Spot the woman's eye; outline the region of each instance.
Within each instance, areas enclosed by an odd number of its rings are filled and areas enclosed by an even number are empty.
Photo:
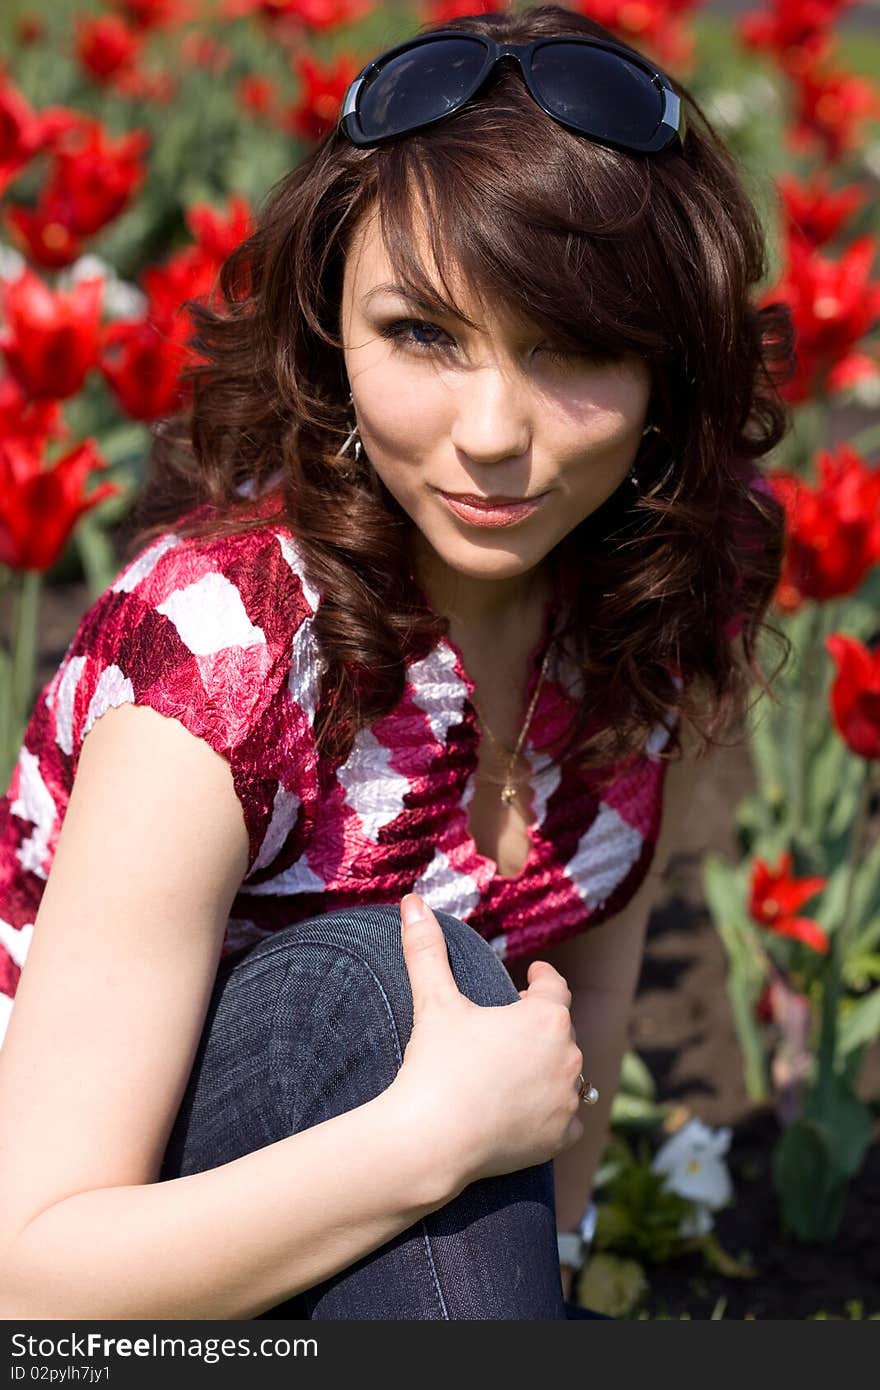
[[[447,353],[455,344],[439,326],[429,321],[402,319],[381,326],[378,331],[382,337],[393,342],[395,346],[401,346],[419,353]],[[558,344],[542,344],[535,351],[551,363],[564,368],[586,363],[601,365],[607,363],[610,359],[599,354],[582,350],[567,348]]]
[[[383,326],[379,330],[382,337],[419,351],[430,351],[437,347],[441,346],[436,337],[426,336],[434,334],[445,336],[442,329],[430,322],[411,320],[398,320]]]
[[[574,349],[566,348],[560,345],[546,344],[539,348],[544,357],[553,363],[565,366],[572,366],[577,364],[590,363],[600,364],[608,360],[595,353],[591,353],[583,349]]]
[[[548,345],[543,345],[540,350],[544,356],[553,362],[565,364],[577,358],[585,356],[585,354],[566,349],[560,346]]]

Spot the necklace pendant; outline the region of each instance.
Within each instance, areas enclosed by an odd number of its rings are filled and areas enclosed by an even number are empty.
[[[501,791],[501,801],[508,805],[512,804],[516,796],[516,788],[508,784],[507,783]]]

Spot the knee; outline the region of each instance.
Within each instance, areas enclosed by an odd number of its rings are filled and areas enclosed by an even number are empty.
[[[262,942],[249,953],[248,968],[259,975],[270,965],[276,981],[268,1041],[269,1070],[283,1093],[282,1105],[291,1116],[292,1126],[299,1129],[371,1099],[391,1084],[399,1069],[412,1027],[412,995],[402,947],[400,910],[397,904],[342,909],[294,924]],[[498,956],[478,933],[450,913],[436,913],[444,933],[451,972],[461,993],[483,1007],[515,1002],[519,995]]]
[[[385,1090],[397,1075],[412,1028],[412,997],[402,947],[399,905],[393,904],[344,909],[303,920],[277,932],[220,967],[184,1100],[177,1118],[163,1169],[163,1177],[210,1167],[363,1104]],[[438,912],[453,976],[461,992],[481,1006],[516,1002],[518,993],[498,956],[479,934],[451,914]]]
[[[358,973],[365,979],[371,976],[391,998],[401,1001],[411,1012],[411,994],[402,946],[400,910],[398,904],[379,904],[338,910],[301,921],[283,929],[250,950],[247,955],[248,969],[262,970],[270,960],[275,974],[283,966],[295,976],[304,974],[325,982],[327,972]],[[471,927],[452,914],[436,910],[435,915],[443,931],[450,968],[460,992],[474,1002],[488,1006],[516,1001],[519,994],[502,962],[488,943]]]

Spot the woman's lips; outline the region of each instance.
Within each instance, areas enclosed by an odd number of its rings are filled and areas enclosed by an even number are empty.
[[[440,495],[454,513],[469,523],[479,526],[490,527],[509,526],[532,514],[540,504],[541,496],[523,502],[505,503],[478,503],[452,496],[441,491]]]

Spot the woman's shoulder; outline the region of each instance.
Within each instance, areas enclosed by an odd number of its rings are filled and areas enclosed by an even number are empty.
[[[111,595],[135,595],[139,603],[157,607],[181,593],[186,599],[177,599],[173,607],[191,610],[195,617],[237,616],[242,606],[249,615],[267,617],[276,608],[278,619],[294,624],[314,614],[321,598],[306,578],[301,551],[288,523],[276,518],[245,529],[193,535],[171,528],[149,541],[120,570],[103,597],[112,602]],[[182,523],[200,516],[198,509],[181,519]]]
[[[177,719],[227,755],[243,744],[278,695],[301,687],[304,703],[315,677],[316,655],[309,625],[320,600],[304,576],[301,554],[288,527],[274,522],[263,527],[227,534],[191,536],[168,530],[150,540],[124,566],[83,617],[63,661],[46,691],[46,703],[71,727],[68,750],[76,758],[79,743],[106,708],[123,702],[143,703]],[[297,677],[291,681],[291,665],[297,668]]]

